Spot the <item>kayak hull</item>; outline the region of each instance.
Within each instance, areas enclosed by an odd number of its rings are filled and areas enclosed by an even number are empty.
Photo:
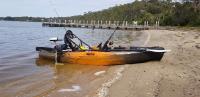
[[[128,51],[111,51],[107,52],[101,51],[79,51],[73,52],[65,51],[67,52],[62,52],[62,54],[58,54],[58,59],[60,62],[72,64],[78,64],[95,65],[115,65],[126,64],[130,64],[144,62],[152,60],[161,60],[163,56],[164,52],[146,52]],[[39,52],[39,56],[43,58],[54,60],[55,60],[55,53],[52,51],[40,50]]]

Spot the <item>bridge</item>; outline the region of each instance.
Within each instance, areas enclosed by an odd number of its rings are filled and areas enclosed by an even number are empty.
[[[128,30],[147,30],[152,27],[148,25],[148,21],[146,21],[145,20],[144,25],[138,25],[137,21],[132,21],[132,23],[128,23],[128,21],[99,21],[99,20],[97,21],[93,20],[89,21],[75,20],[58,20],[54,21],[50,20],[49,22],[44,22],[43,21],[42,26],[46,27],[44,26],[51,27],[65,27],[82,28],[99,29],[111,29]],[[156,27],[160,26],[157,24],[160,22],[156,22]]]

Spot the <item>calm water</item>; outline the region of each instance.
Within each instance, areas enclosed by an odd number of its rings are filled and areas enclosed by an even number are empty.
[[[37,56],[37,52],[35,51],[35,47],[40,46],[52,46],[50,42],[48,40],[49,38],[57,36],[62,39],[64,34],[65,34],[65,30],[62,28],[55,28],[43,27],[42,28],[41,23],[20,22],[0,22],[0,70],[3,71],[8,71],[21,68],[12,75],[15,76],[19,73],[25,73],[22,75],[17,76],[17,77],[27,75],[32,73],[33,72],[40,70],[35,64],[35,59]],[[111,33],[105,33],[101,35],[102,32],[98,34],[98,31],[92,32],[92,30],[90,29],[70,29],[78,36],[85,41],[90,44],[94,44],[99,42],[103,40],[108,36],[106,34],[110,35],[109,34]],[[7,76],[6,80],[11,79],[14,77],[8,76]],[[0,82],[6,79],[1,77]],[[5,72],[4,73],[3,75],[5,75]]]
[[[90,77],[86,77],[85,76],[89,76],[95,72],[99,70],[105,70],[107,67],[84,66],[80,65],[72,65],[68,64],[63,66],[56,66],[51,62],[46,61],[37,59],[37,52],[35,51],[35,47],[40,46],[52,46],[51,42],[48,41],[49,38],[57,36],[62,39],[66,31],[62,28],[57,28],[41,27],[41,23],[21,22],[10,22],[0,21],[0,94],[10,97],[15,96],[21,96],[19,97],[28,96],[35,96],[43,94],[45,92],[49,91],[53,88],[63,85],[60,84],[65,84],[66,88],[67,87],[74,84],[82,85],[81,88],[84,88],[84,81],[86,84],[88,80],[89,82]],[[83,40],[91,45],[94,45],[104,41],[110,36],[112,30],[97,30],[73,28],[66,28],[71,30],[79,37]],[[130,33],[122,33],[118,31],[115,36],[114,41],[115,39],[118,45],[137,45],[141,43],[139,40],[136,42],[131,42],[138,39],[131,37]],[[79,72],[85,72],[81,74],[86,78],[81,81],[80,83],[78,79],[81,79]],[[134,33],[136,37],[141,37],[140,33]],[[72,97],[77,95],[71,94]],[[87,90],[86,85],[85,86],[85,90]],[[86,71],[91,71],[89,72],[86,73]]]

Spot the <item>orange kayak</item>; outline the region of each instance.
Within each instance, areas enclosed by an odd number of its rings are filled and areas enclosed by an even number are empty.
[[[148,61],[153,60],[161,60],[165,52],[163,47],[134,47],[131,49],[115,49],[108,51],[63,51],[62,53],[58,53],[58,61],[60,62],[72,64],[77,64],[94,65],[115,65],[126,64],[130,64]],[[53,48],[41,47],[37,47],[36,50],[39,51],[39,57],[42,58],[54,60],[55,58],[55,51]]]

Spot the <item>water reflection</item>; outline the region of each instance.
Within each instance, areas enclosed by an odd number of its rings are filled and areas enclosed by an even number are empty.
[[[52,60],[50,60],[42,58],[37,58],[35,64],[40,67],[44,66],[48,66],[54,69],[55,74],[56,76],[59,75],[65,74],[64,75],[69,77],[70,76],[76,73],[80,73],[80,74],[88,71],[92,72],[90,71],[95,71],[99,69],[103,69],[107,68],[107,66],[103,66],[89,65],[72,64],[63,63],[59,63],[55,64],[56,63]]]
[[[98,66],[88,65],[70,64],[62,64],[64,63],[58,64],[54,64],[54,61],[48,60],[42,58],[38,58],[35,63],[40,67],[47,66],[51,67],[54,71],[53,78],[52,78],[54,85],[47,94],[53,97],[53,96],[57,96],[59,95],[62,97],[62,95],[66,94],[70,97],[80,97],[92,89],[95,86],[89,85],[92,83],[89,83],[97,78],[94,74],[99,71],[105,71],[109,68],[106,66]],[[70,89],[73,85],[80,86],[81,88],[81,93],[75,93],[71,92],[71,93],[68,92],[60,94],[59,93],[58,91],[64,89],[65,90]],[[57,91],[58,92],[51,92],[53,91]],[[45,96],[43,95],[38,95],[41,96]]]

